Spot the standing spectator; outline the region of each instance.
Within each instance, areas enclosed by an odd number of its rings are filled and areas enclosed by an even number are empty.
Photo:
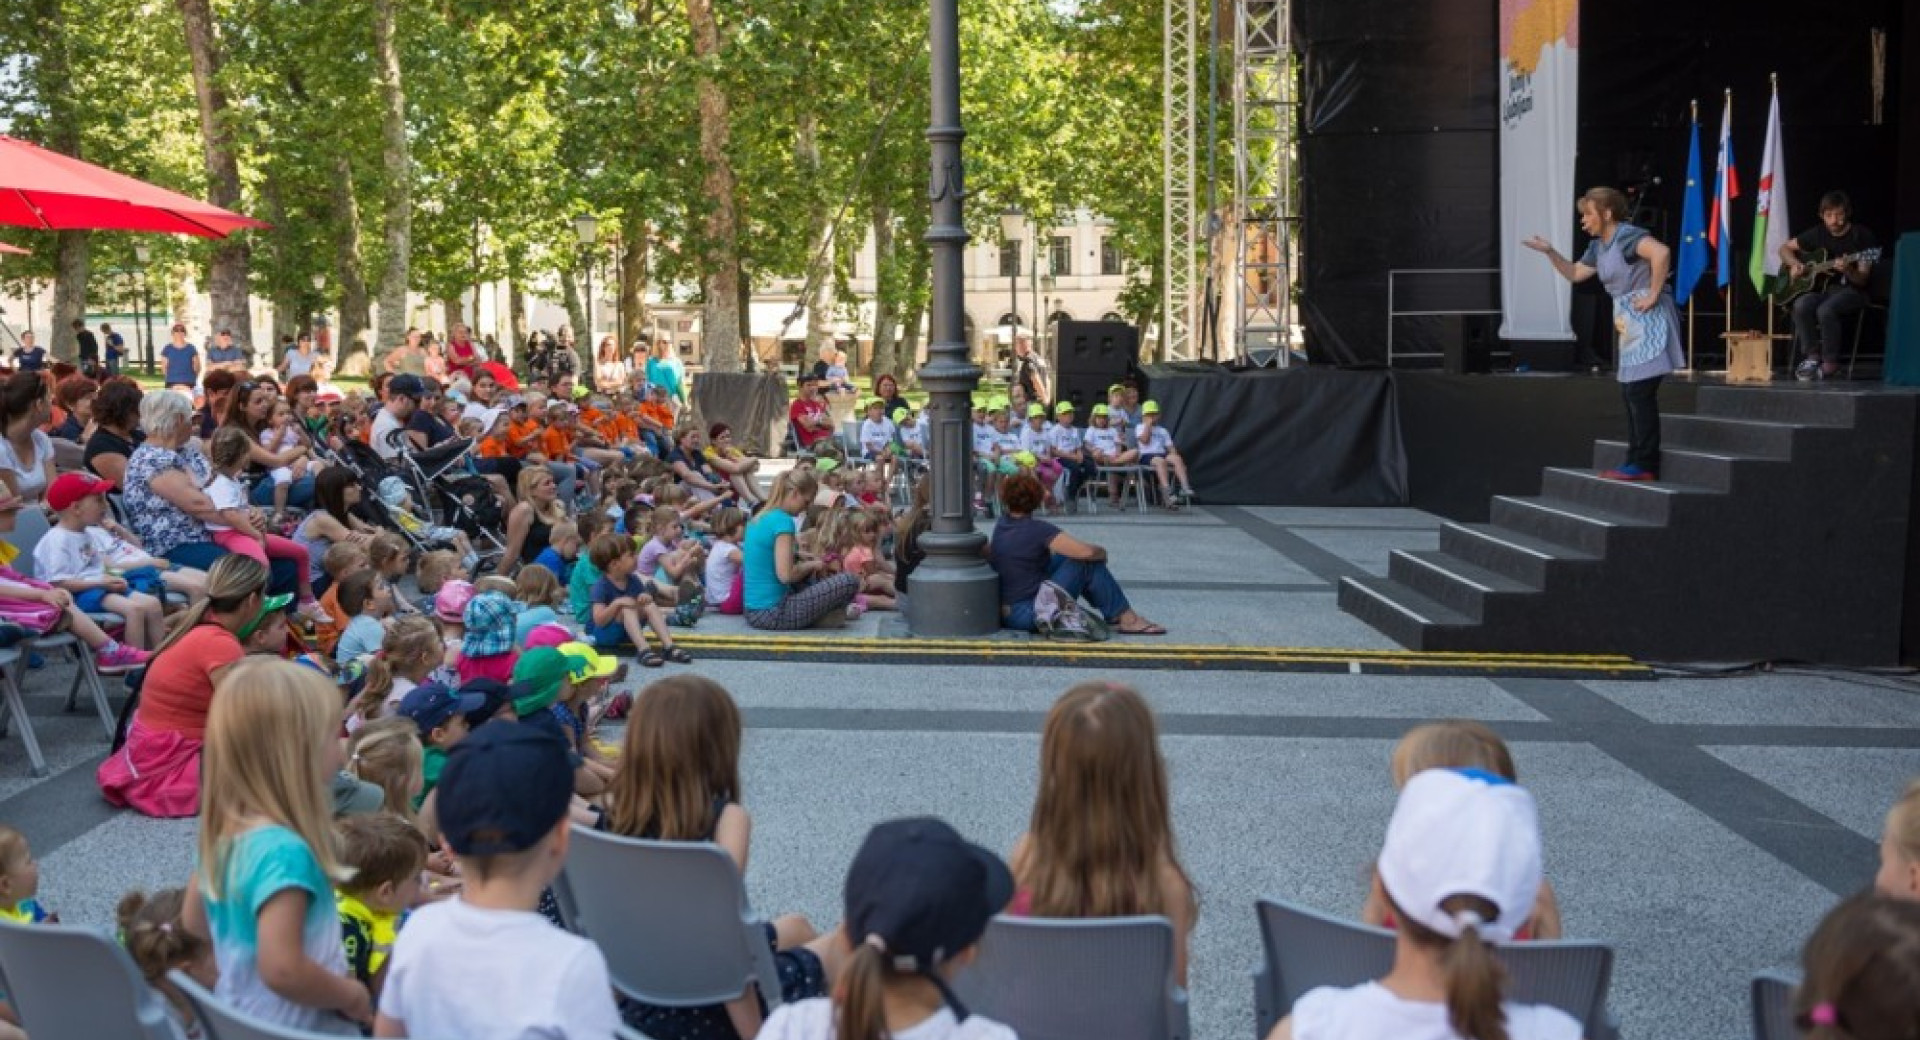
[[[557,384],[563,379],[571,379],[577,375],[579,368],[579,361],[576,350],[574,334],[570,326],[562,324],[557,332],[557,338],[551,349],[547,371],[549,384]]]
[[[1028,402],[1050,403],[1050,370],[1045,360],[1033,352],[1030,337],[1017,336],[1014,343],[1014,384],[1022,388]]]
[[[389,374],[408,374],[416,376],[425,376],[425,354],[421,346],[421,332],[416,328],[408,328],[403,344],[389,352],[383,362],[383,370]]]
[[[301,332],[291,348],[286,350],[275,369],[283,379],[290,380],[297,377],[310,375],[315,361],[312,338],[310,333]]]
[[[38,372],[46,366],[46,352],[44,348],[37,345],[35,335],[31,330],[22,332],[15,353],[15,361],[17,369],[24,372]]]
[[[470,330],[465,324],[454,324],[451,329],[445,352],[448,375],[465,375],[470,381],[483,358],[477,345],[472,341]]]
[[[161,350],[164,367],[164,381],[167,389],[179,389],[191,394],[200,377],[202,365],[199,349],[187,341],[187,329],[185,325],[177,323],[170,329],[170,343]]]
[[[106,372],[110,376],[119,374],[121,361],[125,356],[124,338],[112,330],[109,324],[103,322],[100,328],[100,334],[104,342],[106,350],[105,358]]]
[[[597,348],[594,372],[594,386],[600,393],[611,395],[623,392],[628,388],[629,372],[627,364],[619,355],[617,343],[612,335],[603,337]]]
[[[215,345],[208,351],[207,360],[210,367],[216,370],[223,369],[243,373],[250,369],[251,353],[247,348],[235,344],[230,329],[222,328],[216,335]]]
[[[646,364],[645,377],[648,383],[655,386],[665,386],[670,397],[684,404],[688,399],[685,383],[684,363],[672,349],[668,337],[661,337],[656,340],[653,351]]]
[[[524,351],[528,381],[546,381],[551,363],[552,343],[544,332],[534,332],[529,334]]]
[[[78,364],[82,373],[87,373],[99,366],[99,341],[92,331],[86,327],[83,320],[77,318],[71,323],[77,347]]]

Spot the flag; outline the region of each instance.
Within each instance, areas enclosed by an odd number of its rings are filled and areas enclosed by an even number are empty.
[[[1716,252],[1717,287],[1725,289],[1731,281],[1731,201],[1739,196],[1738,178],[1731,146],[1731,94],[1729,90],[1723,110],[1723,119],[1720,134],[1715,189],[1709,220],[1708,239]]]
[[[1692,125],[1690,149],[1686,178],[1680,245],[1675,286],[1676,303],[1685,304],[1708,267],[1709,253],[1706,208],[1702,190],[1702,174],[1699,125],[1696,117]]]
[[[1759,294],[1768,295],[1771,278],[1777,274],[1782,264],[1778,253],[1789,237],[1787,232],[1788,208],[1779,99],[1776,82],[1772,99],[1756,203],[1756,213],[1749,270],[1751,280]]]

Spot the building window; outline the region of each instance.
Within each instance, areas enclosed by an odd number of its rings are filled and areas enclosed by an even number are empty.
[[[1050,273],[1058,277],[1070,276],[1072,272],[1072,239],[1068,236],[1053,236],[1050,241]]]
[[[1013,239],[1003,243],[999,253],[1000,259],[1000,277],[1017,277],[1022,273],[1021,266],[1021,240]]]
[[[1110,277],[1123,275],[1123,264],[1119,249],[1114,241],[1110,238],[1102,238],[1100,250],[1101,275]]]

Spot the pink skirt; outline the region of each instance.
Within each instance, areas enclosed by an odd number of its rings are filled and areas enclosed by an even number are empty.
[[[61,608],[43,603],[0,597],[0,620],[17,624],[37,635],[44,635],[57,625],[65,613]],[[0,566],[0,580],[40,589],[51,589],[51,585],[26,576],[7,567]]]
[[[101,763],[96,772],[96,780],[105,799],[116,806],[129,807],[147,816],[168,818],[196,816],[199,806],[200,763],[203,741],[172,732],[147,729],[136,714],[129,727],[128,738],[124,746]]]

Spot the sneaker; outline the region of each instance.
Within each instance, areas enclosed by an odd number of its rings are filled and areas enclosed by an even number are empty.
[[[96,670],[103,675],[121,675],[145,666],[151,656],[151,652],[121,644],[110,650],[100,652],[96,656]]]
[[[1823,380],[1836,376],[1840,367],[1837,362],[1824,362],[1819,369],[1819,378]]]
[[[1796,368],[1794,374],[1796,379],[1800,381],[1811,381],[1817,378],[1822,368],[1819,358],[1814,356],[1808,356]]]
[[[1632,482],[1648,482],[1657,480],[1656,474],[1637,465],[1628,463],[1618,468],[1604,471],[1598,475],[1603,479]]]
[[[858,603],[851,603],[846,607],[845,616],[848,621],[858,620],[867,610],[865,605]]]
[[[334,623],[334,619],[327,613],[318,600],[311,600],[299,606],[296,612],[298,616],[316,625],[330,625]]]

